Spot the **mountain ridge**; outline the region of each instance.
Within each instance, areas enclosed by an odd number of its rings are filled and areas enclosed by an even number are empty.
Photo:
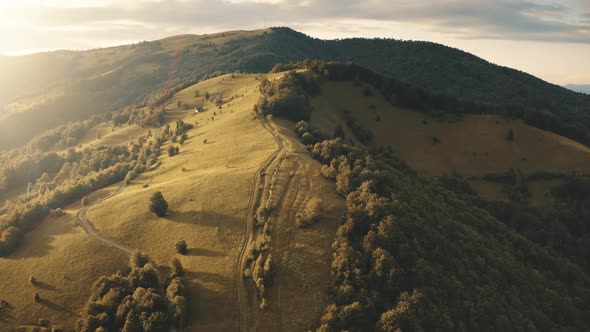
[[[0,87],[4,88],[0,96],[0,103],[9,111],[0,122],[0,130],[6,138],[0,144],[0,149],[19,145],[39,132],[70,121],[86,119],[93,115],[117,110],[123,107],[136,104],[152,95],[175,86],[197,82],[213,72],[230,72],[239,71],[255,73],[267,72],[277,64],[314,58],[326,61],[351,62],[427,90],[479,102],[539,111],[538,119],[562,134],[588,144],[590,140],[590,96],[573,92],[525,73],[493,64],[464,51],[430,42],[354,38],[338,40],[320,40],[288,28],[272,28],[266,30],[232,31],[203,35],[178,35],[159,40],[86,51],[58,51],[0,60]],[[33,94],[32,101],[13,100],[11,96]],[[61,95],[55,96],[46,94],[47,86],[56,86]],[[44,112],[51,121],[39,122],[37,116]],[[19,77],[15,80],[7,81],[7,77]],[[108,77],[99,74],[111,72]]]

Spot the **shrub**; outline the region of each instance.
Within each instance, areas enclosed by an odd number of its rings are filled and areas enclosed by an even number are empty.
[[[178,148],[174,147],[175,146],[170,145],[167,150],[168,155],[171,157],[172,157],[178,154]]]
[[[151,196],[150,201],[149,207],[151,212],[155,213],[158,217],[164,217],[168,210],[168,204],[167,202],[160,191],[157,191]]]
[[[129,264],[131,268],[141,268],[145,266],[149,261],[149,257],[139,251],[134,251],[131,255],[130,257]]]
[[[50,321],[47,319],[43,318],[39,318],[38,320],[38,324],[37,325],[41,327],[49,328],[50,326]]]
[[[298,227],[303,227],[311,224],[317,221],[320,211],[320,199],[313,199],[309,201],[304,209],[296,214],[296,222]]]
[[[175,246],[177,253],[184,255],[188,253],[188,248],[187,244],[185,240],[179,240],[175,245]]]
[[[40,302],[41,299],[39,294],[37,293],[35,293],[33,298],[36,303]]]
[[[59,208],[55,209],[51,209],[50,212],[50,217],[57,218],[58,218],[65,215],[66,213],[63,209]]]
[[[36,281],[37,282],[35,277],[31,275],[28,280],[28,282],[32,285],[36,285]]]
[[[302,143],[306,145],[309,145],[315,143],[315,139],[313,135],[307,132],[306,132],[302,135],[301,139]]]

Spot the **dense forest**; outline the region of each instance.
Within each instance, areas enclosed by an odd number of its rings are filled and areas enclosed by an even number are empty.
[[[68,85],[62,87],[65,92],[33,106],[26,112],[0,114],[0,131],[8,138],[0,142],[0,148],[22,145],[39,132],[68,122],[88,119],[91,115],[109,112],[145,101],[149,96],[166,95],[172,87],[193,83],[215,72],[227,72],[242,71],[256,73],[267,72],[277,64],[313,58],[329,61],[352,62],[421,89],[464,99],[472,102],[497,105],[505,109],[534,110],[529,121],[539,123],[581,141],[587,143],[590,126],[590,96],[573,92],[518,71],[498,66],[459,50],[432,43],[386,39],[350,39],[326,41],[312,38],[288,28],[272,28],[270,32],[251,36],[238,36],[220,44],[208,43],[210,36],[194,36],[194,43],[172,53],[163,51],[162,41],[146,42],[133,45],[82,52],[60,51],[20,57],[0,59],[0,85],[8,87],[0,97],[0,110],[12,97],[42,94],[45,88],[68,80]],[[13,82],[4,82],[2,78],[17,77]],[[153,70],[139,70],[143,66],[152,66]]]
[[[341,137],[333,138],[301,120],[294,129],[314,157],[323,164],[322,174],[335,181],[337,191],[346,199],[346,213],[338,230],[333,247],[331,303],[326,309],[320,323],[319,331],[466,330],[562,330],[583,331],[590,323],[590,277],[588,263],[590,245],[588,227],[585,222],[589,213],[590,182],[584,175],[572,175],[552,192],[554,205],[534,209],[518,201],[503,203],[483,201],[458,174],[431,179],[418,174],[397,158],[389,148],[376,146],[370,140],[358,146],[345,144]],[[262,98],[280,98],[290,91],[306,97],[306,88],[293,86],[306,80],[293,72],[281,79],[273,82],[273,89],[263,84],[263,91],[283,91],[280,95],[266,93]],[[319,79],[338,79],[348,75],[349,66],[336,66],[317,71],[322,73]],[[291,119],[309,117],[306,110],[286,117]],[[269,108],[258,108],[258,113],[282,115]]]

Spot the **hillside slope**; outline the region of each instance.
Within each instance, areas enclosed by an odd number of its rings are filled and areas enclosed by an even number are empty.
[[[119,192],[119,183],[90,196],[91,204],[85,215],[88,223],[101,237],[125,247],[144,251],[154,260],[161,275],[167,273],[170,260],[177,257],[185,268],[186,294],[190,303],[186,329],[214,331],[255,330],[307,330],[317,325],[324,307],[328,304],[329,266],[331,246],[343,205],[332,185],[320,176],[320,164],[312,160],[292,132],[290,123],[253,120],[251,112],[259,96],[258,85],[262,77],[251,75],[223,75],[183,89],[166,101],[166,123],[173,125],[178,119],[195,125],[182,144],[169,141],[161,147],[179,146],[179,155],[161,155],[155,167],[141,174]],[[113,249],[76,226],[75,213],[81,207],[76,202],[66,209],[67,215],[58,219],[48,218],[26,235],[23,245],[13,254],[0,259],[0,277],[12,281],[0,287],[0,299],[9,302],[10,309],[0,311],[0,329],[11,329],[23,324],[35,324],[40,317],[71,331],[90,294],[90,286],[97,277],[125,270],[126,252]],[[82,149],[126,143],[146,135],[145,131],[130,126],[108,133],[110,122],[95,126],[106,134],[100,138],[85,137]],[[259,246],[265,246],[264,257],[272,256],[272,269],[264,293],[244,274]],[[267,216],[269,227],[251,223],[252,207],[256,212],[260,206],[251,206],[252,193],[260,188],[266,205],[269,198],[277,208]],[[295,215],[306,207],[306,202],[321,198],[322,213],[317,223],[305,228],[297,228]],[[158,218],[148,210],[149,195],[160,190],[171,207],[166,217]],[[280,151],[259,178],[261,182],[254,181],[257,171],[278,148],[280,140]],[[188,253],[182,256],[175,251],[175,243],[183,238],[188,244]],[[183,104],[204,104],[204,113],[177,106],[179,101]],[[42,283],[43,287],[26,284],[30,274]],[[33,303],[34,292],[40,293],[43,302]],[[55,271],[58,266],[67,266],[63,276]],[[93,250],[98,253],[95,257],[79,257]],[[268,307],[260,310],[262,293]],[[311,295],[302,299],[298,297],[303,289]],[[103,202],[97,198],[116,193]],[[243,262],[238,259],[241,252],[245,253]],[[222,100],[221,107],[216,106],[218,97]],[[204,94],[213,96],[209,101]]]
[[[266,72],[277,64],[312,58],[334,61],[350,61],[428,90],[476,101],[548,112],[540,115],[559,131],[570,133],[566,136],[586,142],[590,124],[590,97],[548,83],[524,73],[491,64],[470,54],[434,43],[391,40],[350,39],[334,41],[325,41],[312,38],[287,28],[265,30],[228,32],[209,35],[184,35],[133,45],[79,52],[63,51],[0,59],[0,130],[2,137],[0,148],[19,146],[40,131],[73,120],[85,119],[95,114],[111,111],[142,101],[154,92],[199,80],[206,74],[216,71]]]
[[[117,183],[88,195],[89,205],[83,208],[77,203],[65,206],[66,216],[30,222],[39,211],[23,213],[25,240],[15,251],[0,259],[0,278],[11,281],[0,286],[0,299],[9,304],[0,310],[0,330],[35,325],[40,317],[69,329],[80,316],[92,328],[114,330],[129,318],[113,318],[123,304],[108,291],[97,292],[89,286],[100,276],[129,271],[124,263],[131,248],[149,254],[159,274],[167,275],[171,259],[178,258],[185,270],[184,294],[189,300],[185,329],[212,331],[293,330],[350,331],[548,329],[582,331],[588,326],[590,290],[587,218],[590,180],[566,177],[545,210],[488,201],[470,191],[460,178],[431,177],[454,169],[478,177],[476,166],[484,171],[499,171],[524,163],[528,172],[587,170],[587,147],[521,123],[487,115],[437,118],[393,105],[365,82],[339,80],[340,74],[300,70],[263,75],[227,74],[190,85],[164,100],[155,111],[143,104],[114,114],[110,121],[63,128],[67,132],[90,128],[69,150],[57,149],[58,156],[73,162],[62,162],[59,169],[42,159],[29,174],[31,184],[16,194],[15,201],[39,194],[43,199],[60,193],[68,177],[96,181],[83,171],[87,163],[106,173],[115,173],[118,162],[132,165],[123,177],[128,185]],[[149,210],[150,197],[159,190],[169,203],[168,213],[159,218]],[[13,204],[5,200],[0,221],[27,208],[27,203],[7,211]],[[50,154],[37,139],[26,150],[11,153]],[[562,154],[558,160],[543,160],[542,149],[546,146],[548,153]],[[495,159],[493,164],[479,161],[481,149]],[[187,242],[187,252],[180,255],[175,246],[180,239]],[[151,147],[149,168],[136,168],[146,160],[145,147]],[[161,116],[160,127],[138,128]],[[106,155],[86,153],[87,161],[77,153],[93,151],[112,151]],[[511,142],[506,140],[505,129],[514,128]],[[295,123],[282,118],[311,120]],[[0,225],[2,242],[7,229]],[[535,163],[522,162],[522,154]],[[26,282],[31,275],[38,281]]]
[[[590,302],[588,252],[589,230],[585,222],[590,214],[588,207],[590,179],[582,174],[566,177],[564,183],[550,193],[553,202],[533,209],[520,201],[505,203],[487,201],[472,191],[460,176],[429,177],[409,167],[389,148],[374,142],[371,133],[360,122],[336,108],[336,115],[323,121],[336,125],[343,116],[348,130],[342,128],[329,132],[333,127],[316,127],[304,121],[319,112],[330,113],[330,106],[354,99],[362,92],[362,99],[372,95],[369,89],[352,87],[362,82],[350,81],[344,88],[346,93],[323,94],[332,87],[326,81],[334,80],[340,83],[351,69],[341,66],[318,71],[314,74],[291,72],[280,80],[265,83],[258,109],[261,115],[286,116],[299,120],[295,130],[314,158],[322,163],[322,175],[334,181],[338,192],[346,199],[346,212],[333,245],[331,304],[325,309],[319,331],[352,330],[356,331],[475,330],[491,331],[547,329],[585,331],[589,325],[588,306]],[[552,135],[529,128],[519,128],[538,138]],[[486,133],[475,130],[470,138],[476,142],[486,138]],[[358,105],[382,112],[387,111],[363,100]],[[397,118],[411,130],[424,125],[420,122],[409,123]],[[415,142],[401,141],[394,144],[411,146]],[[445,144],[443,139],[429,143]],[[379,120],[371,113],[372,121]]]
[[[321,95],[312,100],[313,109],[311,123],[331,134],[338,126],[345,129],[345,140],[359,143],[355,134],[348,126],[356,121],[361,127],[369,130],[373,136],[372,142],[379,146],[391,146],[397,155],[420,173],[435,176],[457,173],[470,179],[470,183],[482,194],[491,199],[505,200],[507,195],[503,191],[503,184],[485,180],[486,176],[517,171],[525,176],[539,174],[568,174],[573,172],[590,173],[590,149],[575,141],[528,125],[519,120],[509,119],[494,115],[466,115],[459,117],[437,117],[404,107],[394,106],[370,85],[358,86],[352,81],[340,81],[323,83]],[[541,179],[529,182],[533,202],[540,203],[551,188],[558,185],[559,181],[548,176],[549,180]],[[364,94],[368,86],[373,92],[368,96]]]

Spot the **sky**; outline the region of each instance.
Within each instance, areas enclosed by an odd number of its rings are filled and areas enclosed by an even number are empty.
[[[491,62],[525,71],[555,84],[590,84],[590,0],[565,0],[559,1],[527,0],[294,0],[83,0],[0,0],[0,54],[13,55],[59,49],[85,49],[125,44],[188,33],[201,34],[240,29],[257,29],[275,26],[287,26],[312,36],[324,39],[355,37],[380,37],[410,40],[428,40],[465,50]]]

